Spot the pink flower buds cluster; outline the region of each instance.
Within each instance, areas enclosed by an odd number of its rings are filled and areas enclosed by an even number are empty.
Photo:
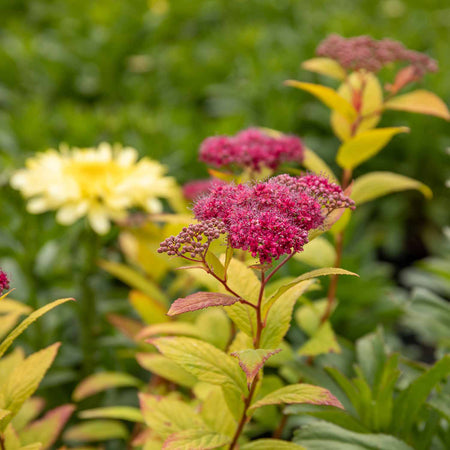
[[[304,246],[308,241],[308,231],[322,226],[327,215],[334,209],[344,207],[354,207],[354,202],[345,196],[340,187],[317,175],[309,175],[299,178],[281,175],[268,181],[250,185],[224,185],[212,189],[210,194],[198,200],[194,206],[194,212],[197,219],[206,221],[215,218],[223,221],[228,237],[228,242],[231,247],[248,251],[262,263],[270,262],[285,254],[302,251]]]
[[[10,287],[9,280],[6,274],[6,273],[1,270],[0,271],[0,294],[4,291],[9,289]]]
[[[364,69],[370,72],[376,72],[389,63],[400,61],[408,62],[413,68],[415,80],[422,78],[428,72],[436,72],[438,68],[437,62],[426,55],[422,53],[407,49],[400,42],[389,39],[375,40],[368,36],[361,36],[349,38],[345,38],[336,34],[332,34],[320,43],[316,51],[317,55],[331,58],[337,61],[344,69],[355,70]]]
[[[292,192],[306,193],[315,199],[323,207],[327,214],[336,209],[343,208],[355,209],[355,202],[344,194],[340,186],[329,181],[328,178],[310,174],[299,177],[294,177],[284,174],[268,180],[270,182],[287,185]]]
[[[214,167],[231,167],[247,168],[258,173],[264,166],[274,170],[282,163],[293,161],[302,162],[304,152],[302,143],[300,139],[294,136],[284,135],[280,137],[272,137],[255,128],[250,128],[241,132],[234,136],[218,136],[210,137],[204,140],[200,148],[200,160]]]
[[[166,253],[171,256],[178,256],[194,258],[199,256],[202,260],[207,251],[211,242],[219,238],[221,234],[226,233],[226,228],[222,221],[214,218],[196,224],[192,224],[183,228],[181,232],[176,236],[171,236],[161,243],[157,253]]]
[[[225,183],[224,181],[217,179],[212,178],[206,179],[194,180],[187,183],[183,186],[183,194],[186,199],[192,201],[207,193],[214,187]]]

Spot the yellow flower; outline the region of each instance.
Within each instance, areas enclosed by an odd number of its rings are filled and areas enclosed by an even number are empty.
[[[178,189],[173,178],[164,176],[166,170],[160,163],[146,158],[138,159],[138,154],[135,149],[118,145],[112,146],[107,143],[102,143],[96,148],[69,148],[61,146],[59,151],[52,149],[40,153],[26,161],[26,168],[18,170],[11,178],[11,185],[16,189],[20,190],[23,196],[30,199],[27,206],[28,212],[36,214],[51,210],[57,210],[56,220],[63,225],[70,225],[83,216],[87,216],[90,224],[97,233],[104,234],[110,230],[110,221],[126,218],[128,208],[139,207],[150,213],[162,212],[162,204],[159,198],[177,197]]]

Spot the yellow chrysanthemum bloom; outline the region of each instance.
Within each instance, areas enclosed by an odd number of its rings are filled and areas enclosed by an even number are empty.
[[[139,207],[150,213],[162,212],[162,204],[159,198],[170,198],[177,195],[178,189],[173,178],[165,176],[166,169],[159,163],[144,157],[138,161],[138,154],[135,149],[118,145],[112,146],[107,143],[102,143],[96,148],[69,148],[61,145],[60,152],[52,148],[26,160],[26,168],[18,170],[11,178],[13,188],[20,190],[23,196],[30,199],[27,206],[28,212],[36,214],[51,210],[57,210],[56,220],[61,224],[70,225],[83,216],[87,217],[92,228],[99,234],[106,234],[110,228],[110,221],[126,218],[128,208]]]

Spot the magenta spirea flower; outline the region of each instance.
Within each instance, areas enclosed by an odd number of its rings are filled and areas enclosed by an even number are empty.
[[[198,200],[193,209],[196,218],[200,220],[221,219],[229,236],[228,241],[231,247],[249,251],[253,257],[258,257],[261,263],[269,262],[285,254],[302,251],[304,246],[308,241],[308,231],[322,226],[327,215],[336,208],[353,207],[355,203],[344,195],[340,187],[324,178],[316,175],[308,175],[301,177],[292,177],[288,175],[280,175],[267,181],[251,185],[224,185],[212,189],[210,194]]]
[[[320,43],[316,51],[317,55],[331,58],[337,61],[344,69],[355,70],[364,69],[370,72],[376,72],[386,65],[390,63],[401,61],[407,62],[413,67],[415,78],[419,79],[427,72],[436,72],[438,68],[437,62],[429,57],[425,54],[405,48],[400,42],[389,39],[376,40],[368,36],[361,36],[346,38],[333,33]]]
[[[283,135],[279,137],[272,137],[255,128],[250,128],[241,132],[234,136],[218,136],[210,137],[204,140],[200,148],[199,159],[204,162],[214,167],[232,167],[247,168],[253,171],[260,171],[264,166],[274,170],[283,162],[302,162],[304,153],[302,142],[299,138],[291,135]]]
[[[220,185],[225,184],[225,182],[221,180],[213,178],[208,179],[202,179],[190,181],[183,185],[183,194],[186,199],[191,201],[195,200],[201,196],[206,194],[213,188]]]
[[[3,272],[0,268],[0,294],[4,291],[9,289],[10,287],[9,280],[5,272]]]

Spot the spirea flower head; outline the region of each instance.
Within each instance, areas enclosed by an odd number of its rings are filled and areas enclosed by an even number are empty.
[[[190,258],[203,257],[212,241],[219,238],[221,234],[226,233],[225,224],[220,220],[212,218],[183,228],[181,232],[176,236],[171,236],[161,243],[158,252],[161,253],[166,253],[171,256],[189,256]]]
[[[354,203],[344,195],[340,187],[317,175],[307,175],[303,177],[292,177],[288,175],[281,175],[268,181],[250,185],[226,185],[213,188],[210,194],[198,200],[194,206],[195,217],[200,220],[209,220],[214,218],[222,220],[228,234],[228,241],[231,247],[249,251],[253,257],[258,257],[261,263],[270,262],[284,254],[302,251],[303,247],[308,241],[308,231],[322,226],[327,215],[336,208],[353,207]]]
[[[205,139],[201,145],[200,150],[200,160],[214,167],[224,167],[231,168],[236,167],[258,172],[264,167],[274,170],[283,162],[302,161],[304,152],[301,140],[295,136],[285,135],[278,137],[269,136],[260,130],[255,128],[250,128],[241,132],[234,136],[216,136]]]
[[[183,185],[183,194],[186,199],[191,201],[195,200],[201,196],[206,194],[214,187],[220,185],[225,184],[225,182],[221,180],[213,178],[208,179],[203,179],[190,181]]]
[[[390,63],[401,61],[411,64],[414,72],[415,79],[419,79],[428,72],[436,72],[438,68],[436,61],[422,53],[407,49],[399,42],[389,39],[375,40],[368,36],[360,36],[349,38],[345,38],[336,34],[332,34],[320,43],[316,51],[317,55],[331,58],[337,61],[343,68],[351,70],[357,70],[364,69],[370,72],[376,72],[386,65]]]
[[[9,280],[5,272],[3,272],[0,268],[0,294],[4,293],[2,292],[9,289],[10,287]]]
[[[52,149],[39,153],[26,161],[26,168],[17,171],[11,178],[11,185],[22,192],[23,196],[30,199],[27,208],[30,213],[40,213],[50,210],[57,210],[56,220],[63,225],[71,224],[81,217],[87,216],[90,224],[97,233],[104,234],[110,229],[110,221],[126,218],[128,208],[137,207],[149,212],[154,213],[162,211],[162,204],[159,198],[169,198],[176,193],[177,188],[173,178],[165,176],[165,168],[158,162],[145,158],[138,161],[138,154],[135,149],[118,145],[113,146],[103,142],[98,148],[73,148],[61,147],[59,151]]]

